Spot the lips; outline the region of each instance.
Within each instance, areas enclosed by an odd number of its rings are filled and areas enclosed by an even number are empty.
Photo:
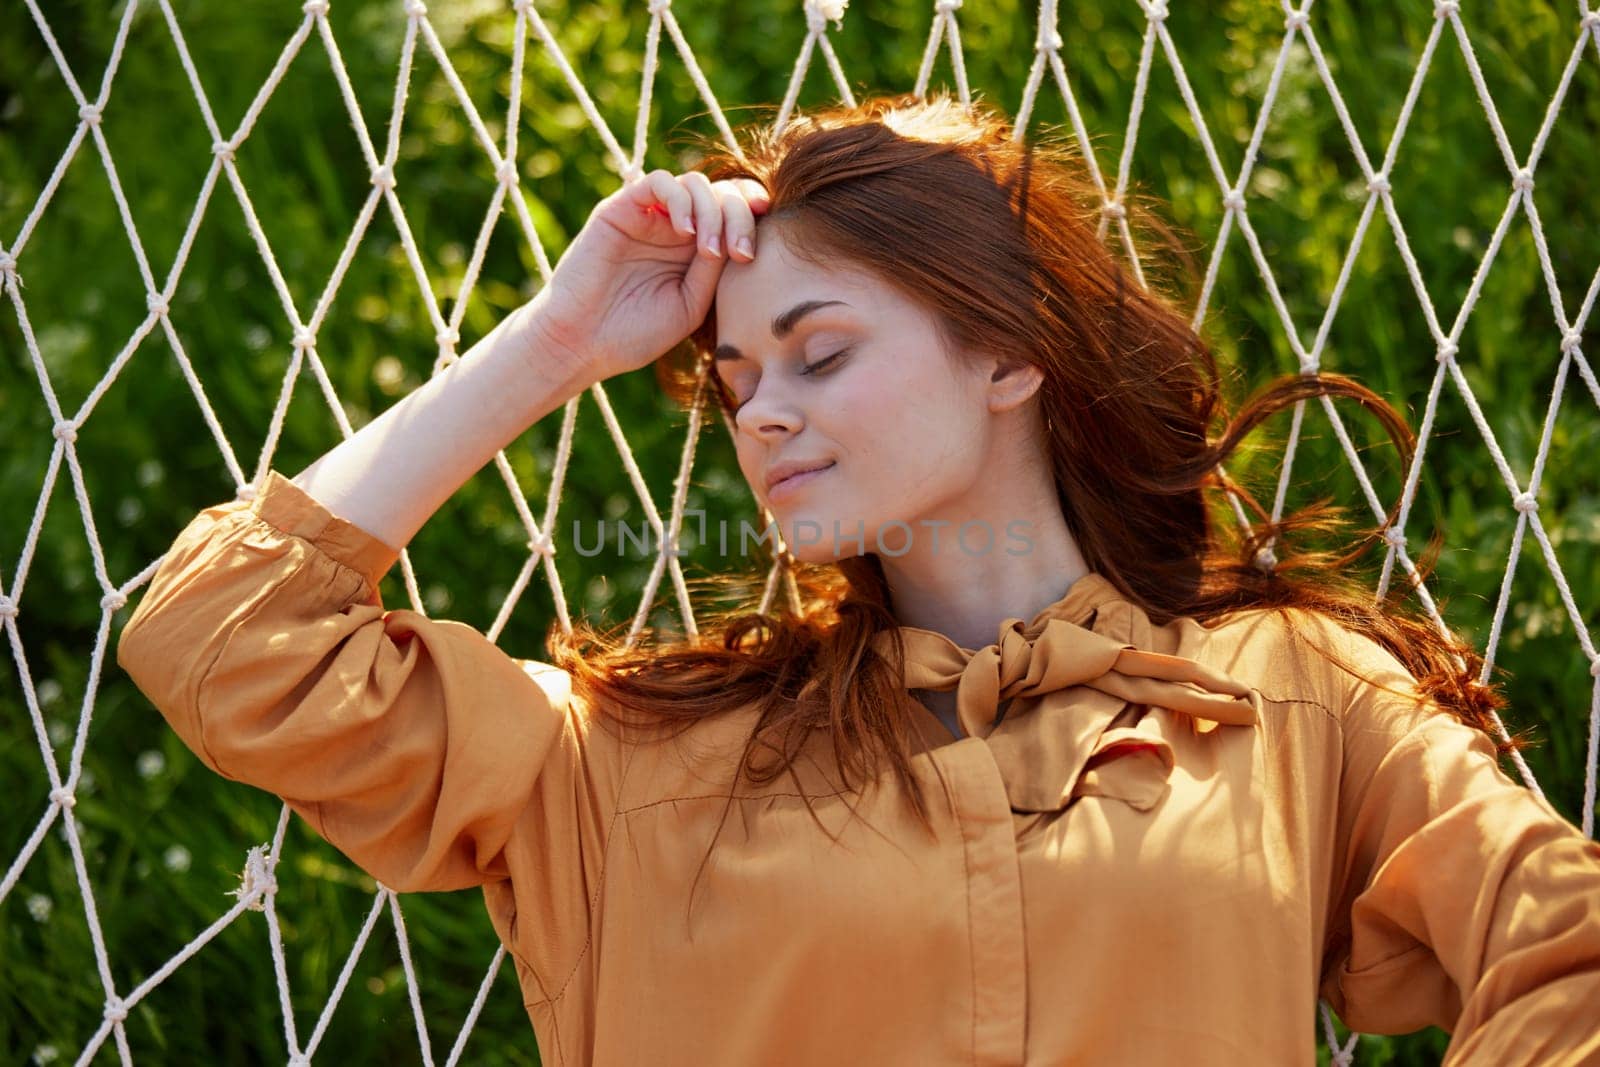
[[[766,472],[764,480],[766,486],[769,490],[786,478],[801,473],[805,473],[831,465],[833,461],[813,461],[785,460],[769,467]]]
[[[797,463],[781,464],[769,473],[767,489],[769,496],[796,488],[814,479],[834,466],[833,460],[823,463]]]

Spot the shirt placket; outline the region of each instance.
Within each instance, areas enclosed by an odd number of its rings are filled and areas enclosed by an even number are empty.
[[[964,852],[968,902],[973,1014],[971,1022],[972,1063],[985,1067],[1016,1067],[1024,1062],[1027,991],[1027,960],[1019,856],[1012,814],[1001,772],[985,740],[969,737],[941,748],[939,757],[949,785]]]

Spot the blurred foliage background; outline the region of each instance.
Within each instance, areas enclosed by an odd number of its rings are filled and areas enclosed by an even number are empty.
[[[201,768],[108,657],[94,663],[103,589],[66,465],[41,500],[55,442],[40,377],[9,300],[0,325],[0,576],[23,606],[0,663],[0,782],[14,799],[0,831],[0,859],[16,857],[46,809],[48,787],[18,665],[25,662],[56,760],[65,767],[79,722],[91,722],[76,810],[116,987],[125,994],[231,904],[248,845],[269,839],[280,804]],[[145,289],[102,162],[91,141],[71,161],[19,260],[23,297],[50,389],[68,416],[104,387],[75,443],[109,580],[118,587],[155,560],[197,510],[235,494],[221,451],[163,330],[150,332],[113,383],[101,381],[147,315]],[[326,50],[313,35],[237,151],[237,164],[300,316],[320,298],[371,186]],[[495,180],[439,63],[419,45],[400,133],[397,189],[441,307],[468,300],[461,351],[539,287],[536,257],[509,216],[499,218],[478,285],[460,291]],[[171,306],[171,321],[247,477],[255,475],[291,351],[292,326],[225,179],[208,204]],[[1307,48],[1295,44],[1248,191],[1249,214],[1306,343],[1319,325],[1368,193]],[[1456,317],[1511,192],[1510,180],[1453,31],[1445,29],[1393,170],[1394,201],[1442,321]],[[67,845],[54,827],[1,906],[0,1045],[10,1062],[75,1058],[100,1021],[103,995]],[[101,126],[151,266],[165,283],[211,161],[211,143],[161,8],[148,2],[136,12]],[[277,1062],[287,1056],[263,919],[246,914],[132,1011],[126,1027],[135,1058],[145,1062]],[[1528,481],[1561,359],[1560,335],[1526,218],[1513,220],[1463,334],[1459,361],[1520,482]],[[1512,704],[1507,726],[1538,731],[1527,758],[1558,811],[1579,822],[1592,677],[1551,572],[1531,535],[1524,541],[1498,657]],[[1457,388],[1446,382],[1409,535],[1415,552],[1436,529],[1447,538],[1432,587],[1452,624],[1484,646],[1518,517]],[[425,380],[438,353],[433,327],[387,208],[379,208],[316,338],[352,424],[359,426]],[[384,601],[489,628],[526,557],[527,536],[492,465],[464,486],[410,544],[423,602],[410,606],[398,567],[383,582]],[[1370,382],[1417,421],[1437,366],[1424,316],[1381,211],[1373,220],[1328,338],[1322,365]],[[552,262],[620,177],[548,54],[530,37],[518,117],[522,190]],[[0,240],[11,249],[75,131],[78,111],[28,7],[11,0],[0,11]],[[1169,24],[1227,172],[1237,174],[1284,30],[1283,10],[1260,0],[1173,5]],[[1433,19],[1430,3],[1328,0],[1310,18],[1370,158],[1382,159]],[[294,1011],[304,1041],[370,905],[373,883],[294,821],[278,894]],[[682,0],[672,9],[734,126],[781,98],[806,31],[800,3],[767,0]],[[1535,139],[1579,30],[1571,4],[1463,5],[1464,24],[1519,163]],[[1534,196],[1569,317],[1575,314],[1600,258],[1590,167],[1600,115],[1600,63],[1591,42],[1539,163]],[[221,129],[233,132],[303,18],[299,3],[170,1]],[[1593,465],[1600,429],[1590,389],[1569,374],[1540,491],[1541,515],[1588,629],[1600,598],[1600,511]],[[434,1056],[449,1050],[496,945],[476,892],[404,899]],[[1121,154],[1145,19],[1134,2],[1064,4],[1063,58],[1108,174]],[[1222,204],[1165,57],[1157,54],[1132,173],[1187,233],[1202,265],[1221,224]],[[538,7],[624,147],[631,147],[649,13],[641,2],[542,0]],[[353,1062],[418,1063],[417,1039],[391,924],[381,920],[317,1054]],[[1243,394],[1298,364],[1244,241],[1236,234],[1222,260],[1207,331]],[[855,93],[911,89],[933,16],[924,0],[859,0],[830,36]],[[504,132],[515,26],[509,3],[437,0],[427,16],[493,136]],[[334,0],[329,19],[371,137],[386,137],[406,19],[397,0]],[[1008,0],[982,0],[959,12],[968,73],[978,94],[1014,114],[1033,52],[1035,8]],[[583,397],[558,539],[574,518],[643,520],[592,398]],[[631,445],[665,513],[685,426],[643,370],[606,383]],[[641,598],[649,560],[611,553],[556,557],[572,612],[612,623],[628,620]],[[683,133],[716,129],[665,32],[645,168],[693,166]],[[124,4],[42,0],[63,56],[91,96],[102,80]],[[503,966],[465,1053],[466,1063],[533,1064],[538,1056],[510,966]],[[1308,409],[1290,506],[1329,494],[1371,524],[1324,416]],[[292,475],[338,441],[336,425],[310,377],[299,382],[269,465]],[[732,522],[754,514],[724,431],[706,432],[688,505]],[[548,488],[560,415],[532,426],[507,454],[537,514]],[[545,591],[519,599],[499,640],[514,655],[537,658],[554,609]],[[1362,1038],[1357,1063],[1436,1064],[1447,1038],[1435,1029],[1404,1038]],[[1386,503],[1399,494],[1401,470],[1369,419],[1345,412]],[[1231,467],[1270,501],[1287,418]],[[1066,108],[1047,83],[1030,124],[1036,136],[1064,136]],[[819,57],[807,79],[800,106],[831,102],[837,94]],[[698,549],[685,561],[691,574],[728,570],[728,561]],[[670,596],[658,594],[654,624],[672,627]],[[112,616],[106,652],[138,599]],[[943,53],[933,84],[956,85]],[[20,594],[14,577],[25,550],[33,554]]]

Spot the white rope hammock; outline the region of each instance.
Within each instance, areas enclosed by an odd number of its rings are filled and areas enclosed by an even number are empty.
[[[117,988],[74,808],[113,614],[155,573],[159,560],[119,585],[109,576],[74,443],[77,433],[148,334],[163,331],[243,500],[269,468],[302,364],[310,369],[343,436],[354,433],[317,350],[316,339],[368,225],[384,206],[391,215],[437,336],[436,374],[456,361],[462,320],[497,218],[509,210],[546,280],[553,270],[535,229],[516,163],[523,70],[530,33],[558,68],[621,175],[639,174],[647,142],[661,34],[665,29],[726,142],[735,148],[731,129],[666,0],[651,0],[632,153],[621,147],[531,0],[514,0],[504,16],[516,22],[504,140],[492,138],[419,0],[402,3],[405,29],[386,142],[374,144],[327,17],[329,0],[306,0],[303,18],[235,130],[220,129],[169,0],[127,0],[103,79],[91,95],[71,68],[37,0],[24,0],[78,109],[79,124],[17,235],[0,245],[0,287],[15,312],[57,439],[11,583],[0,574],[0,613],[50,785],[38,823],[0,880],[0,901],[9,895],[53,826],[69,846],[105,1003],[100,1027],[84,1036],[76,1063],[88,1063],[111,1040],[124,1064],[133,1062],[124,1023],[130,1010],[246,911],[264,911],[288,1064],[310,1063],[373,930],[387,913],[397,936],[422,1062],[435,1064],[399,898],[381,885],[313,1030],[302,1034],[296,1023],[276,905],[277,875],[290,813],[283,807],[270,844],[249,848],[236,902],[135,987]],[[1520,158],[1510,143],[1480,68],[1457,0],[1434,0],[1432,23],[1387,148],[1376,164],[1363,146],[1309,18],[1312,0],[1297,8],[1283,2],[1284,34],[1239,172],[1226,173],[1166,22],[1167,0],[1142,3],[1146,23],[1123,146],[1113,176],[1101,168],[1063,63],[1055,0],[1041,0],[1031,67],[1016,115],[1016,130],[1024,133],[1048,71],[1104,201],[1101,234],[1119,241],[1138,266],[1123,205],[1157,51],[1165,57],[1225,206],[1192,322],[1203,321],[1229,240],[1240,233],[1302,371],[1317,372],[1336,312],[1375,211],[1384,212],[1436,348],[1437,362],[1382,571],[1381,593],[1397,567],[1416,575],[1405,532],[1445,381],[1453,382],[1505,487],[1516,524],[1487,642],[1483,681],[1495,662],[1524,535],[1535,537],[1596,682],[1591,695],[1582,830],[1594,837],[1597,749],[1600,738],[1600,657],[1540,517],[1538,495],[1559,407],[1572,369],[1599,405],[1600,383],[1579,342],[1600,290],[1599,272],[1570,316],[1564,305],[1532,190],[1541,155],[1579,64],[1591,50],[1600,62],[1600,13],[1578,3],[1572,49],[1537,134]],[[374,185],[321,294],[309,310],[297,307],[233,159],[293,62],[315,34],[327,55]],[[30,238],[84,142],[98,152],[146,290],[149,311],[75,414],[62,412],[32,326],[22,284]],[[1369,192],[1324,314],[1310,331],[1294,320],[1249,217],[1246,193],[1291,50],[1298,41],[1309,52]],[[167,312],[218,180],[229,182],[293,332],[292,352],[253,477],[245,475]],[[1447,322],[1430,297],[1391,196],[1390,175],[1431,62],[1446,36],[1458,46],[1506,168],[1506,204],[1462,305]],[[136,10],[153,5],[160,11],[213,144],[213,155],[167,279],[155,277],[100,125]],[[1560,357],[1535,459],[1526,483],[1518,479],[1456,358],[1462,333],[1508,230],[1525,218],[1552,306]],[[444,318],[397,193],[394,169],[414,57],[419,45],[434,56],[498,181],[450,316]],[[22,594],[63,459],[68,466],[102,596],[86,691],[65,768],[58,764],[20,637]],[[528,557],[487,634],[495,641],[541,562],[563,627],[571,627],[552,540],[581,397],[566,404],[546,508],[537,520],[503,452],[494,460],[529,538]],[[699,422],[690,420],[668,516],[662,519],[601,384],[590,390],[661,547],[682,521]],[[804,0],[807,34],[776,121],[787,123],[818,48],[844,102],[855,102],[827,32],[845,16],[845,0]],[[963,0],[938,0],[914,91],[924,93],[941,46],[947,46],[960,97],[970,99],[957,16]],[[696,629],[677,555],[663,550],[654,563],[631,633],[639,635],[662,576],[670,577],[689,633]],[[1337,410],[1325,396],[1320,402],[1376,521],[1388,513]],[[506,954],[503,946],[494,956],[444,1063],[457,1064]],[[1304,404],[1296,408],[1272,512],[1281,517],[1304,417]],[[1357,1034],[1341,1044],[1325,1003],[1321,1022],[1335,1065],[1352,1063]],[[401,555],[401,572],[412,608],[422,611],[422,599],[408,554]],[[1513,759],[1526,786],[1543,795],[1519,753]],[[1446,625],[1424,585],[1417,591],[1440,628]],[[766,584],[763,608],[779,590],[776,568]],[[118,98],[131,113],[141,102]]]

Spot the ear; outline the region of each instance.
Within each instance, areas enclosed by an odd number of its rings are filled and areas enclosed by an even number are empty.
[[[1010,410],[1028,401],[1037,391],[1043,381],[1043,370],[1036,365],[1014,357],[1006,356],[997,356],[992,364],[987,382],[988,406],[990,411],[996,413]]]

